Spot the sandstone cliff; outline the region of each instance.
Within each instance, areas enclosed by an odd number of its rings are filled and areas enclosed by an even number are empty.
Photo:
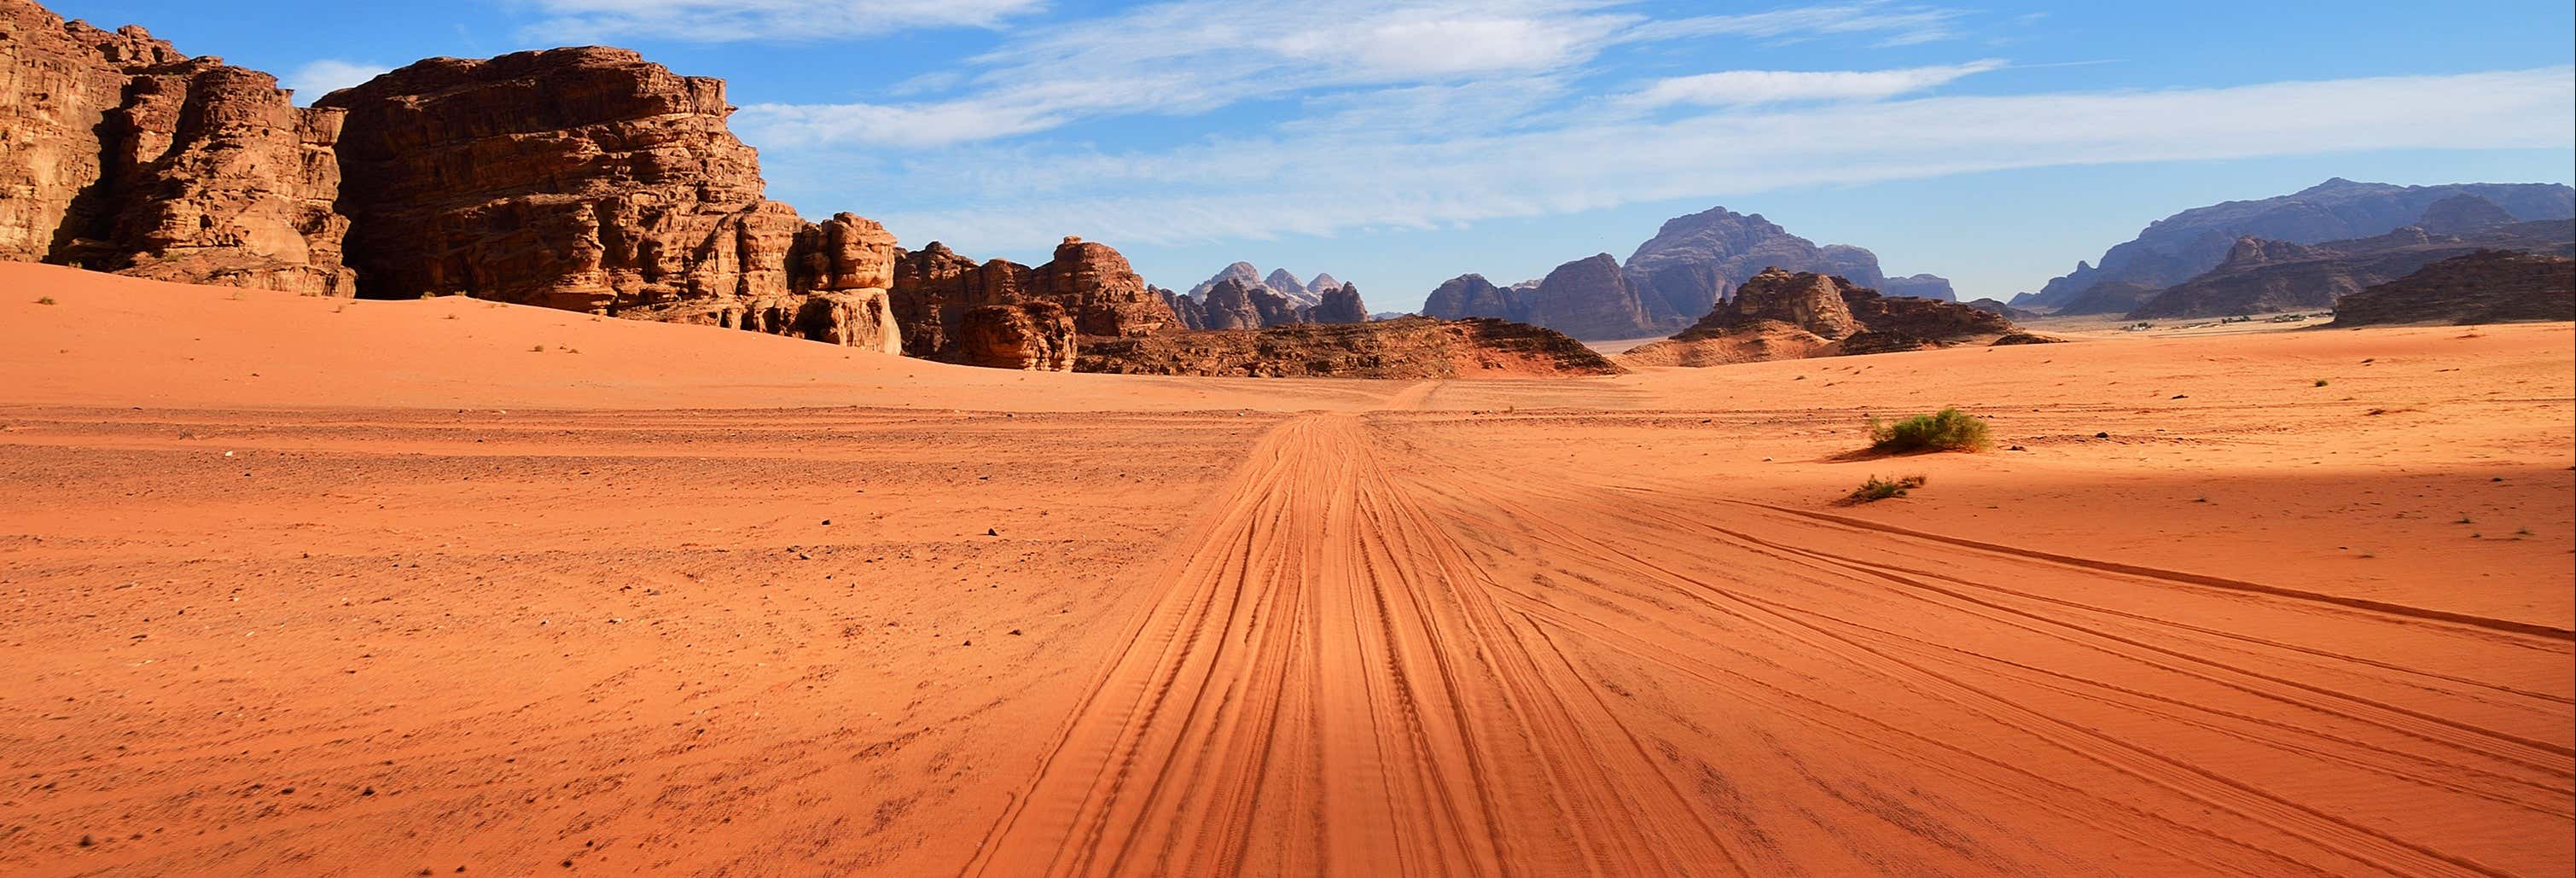
[[[1845,277],[1867,287],[1886,290],[1890,294],[1955,299],[1948,280],[1927,273],[1894,279],[1883,274],[1877,255],[1865,248],[1844,244],[1816,245],[1757,214],[1745,215],[1718,207],[1666,221],[1655,236],[1633,251],[1625,266],[1632,283],[1648,295],[1661,299],[1674,314],[1704,314],[1720,298],[1764,268],[1773,267]]]
[[[987,305],[968,309],[961,318],[956,362],[975,366],[1042,371],[1071,371],[1076,363],[1077,345],[1074,321],[1058,303],[1040,300],[1003,305]]]
[[[269,74],[228,66],[214,58],[190,58],[136,26],[110,32],[63,19],[25,0],[0,0],[0,137],[6,137],[6,160],[0,162],[0,258],[53,262],[174,281],[256,287],[326,295],[349,293],[352,275],[341,265],[345,222],[332,209],[341,179],[331,149],[341,123],[337,110],[297,108]]]
[[[1323,292],[1319,303],[1312,308],[1309,317],[1309,322],[1329,324],[1344,324],[1369,322],[1369,314],[1356,286],[1351,284],[1343,284]]]
[[[1403,379],[1478,377],[1535,377],[1613,374],[1625,371],[1583,344],[1550,329],[1494,320],[1441,321],[1423,316],[1354,324],[1302,324],[1258,330],[1189,332],[1089,341],[1080,352],[1078,371],[1135,374],[1259,377],[1341,377]]]
[[[2048,339],[2021,332],[2004,316],[1953,302],[1911,297],[1888,297],[1839,277],[1769,268],[1747,281],[1696,324],[1670,338],[1634,348],[1616,359],[1630,366],[1707,366],[1767,360],[1906,351],[1965,345],[2026,343]]]
[[[2337,305],[2333,327],[2421,323],[2458,324],[2576,320],[2576,259],[2561,255],[2489,250],[2454,257],[2429,264],[2408,276],[2344,297]]]
[[[1489,318],[1525,322],[1531,318],[1531,303],[1525,289],[1517,287],[1498,287],[1479,274],[1466,274],[1442,283],[1426,300],[1422,314],[1441,319]]]

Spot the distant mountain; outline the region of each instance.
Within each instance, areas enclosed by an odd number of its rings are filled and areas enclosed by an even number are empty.
[[[1876,255],[1863,247],[1841,244],[1819,246],[1756,214],[1746,215],[1720,207],[1666,221],[1654,237],[1634,250],[1625,267],[1633,285],[1662,301],[1672,312],[1694,316],[1704,314],[1736,286],[1768,267],[1838,276],[1883,294],[1956,300],[1948,280],[1927,273],[1894,280],[1883,273]]]
[[[2024,309],[2053,309],[2058,313],[2120,313],[2144,301],[2133,293],[2165,289],[2216,268],[2244,237],[2303,244],[2370,238],[2413,224],[2454,228],[2459,221],[2481,222],[2503,217],[2522,222],[2576,218],[2576,189],[2559,184],[2468,184],[2409,186],[2357,182],[2336,178],[2297,193],[2258,200],[2230,202],[2184,211],[2151,224],[2134,239],[2110,248],[2097,264],[2080,262],[2073,273],[2053,280],[2040,291],[2016,296],[2010,304]],[[2492,211],[2468,202],[2443,203],[2464,194],[2485,200]],[[2087,295],[2104,285],[2115,285],[2103,295]]]
[[[1345,284],[1328,273],[1319,273],[1310,281],[1300,281],[1294,273],[1284,269],[1275,269],[1265,276],[1258,267],[1248,262],[1235,262],[1186,292],[1193,300],[1204,303],[1217,285],[1229,279],[1241,281],[1249,286],[1265,287],[1299,307],[1311,308],[1323,304],[1324,293],[1341,289]]]
[[[1762,218],[1718,208],[1666,221],[1653,238],[1639,246],[1623,265],[1608,253],[1561,265],[1544,280],[1498,287],[1480,275],[1468,274],[1446,281],[1426,299],[1423,314],[1444,319],[1487,317],[1535,323],[1586,339],[1620,339],[1669,334],[1705,314],[1744,281],[1769,268],[1837,276],[1890,296],[1956,300],[1949,281],[1927,273],[1893,279],[1885,275],[1874,252],[1853,245],[1818,245]]]
[[[2374,237],[2305,245],[2247,237],[2239,240],[2217,269],[2156,293],[2127,312],[2131,319],[2216,317],[2277,311],[2334,308],[2343,297],[2410,276],[2431,263],[2482,252],[2576,255],[2576,221],[2562,220],[2486,226],[2455,235],[2436,235],[2413,225]]]

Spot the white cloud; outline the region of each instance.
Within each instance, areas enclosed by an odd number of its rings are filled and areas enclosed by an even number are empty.
[[[912,148],[997,139],[1096,118],[1146,114],[1188,115],[1244,101],[1308,96],[1319,90],[1395,90],[1502,80],[1530,81],[1582,71],[1604,51],[1627,44],[1727,36],[1787,39],[1829,34],[1877,35],[1889,40],[1930,38],[1958,14],[1943,10],[1869,3],[1797,8],[1760,14],[1650,21],[1616,0],[1422,0],[1397,6],[1374,0],[1178,0],[1011,34],[1000,47],[967,60],[976,72],[956,81],[915,79],[906,102],[815,105],[753,104],[737,119],[744,132],[767,143],[790,146],[861,143]],[[924,84],[955,87],[958,94],[943,100],[922,94]]]
[[[890,165],[847,185],[904,203],[944,207],[910,210],[855,205],[909,238],[939,238],[980,250],[1034,249],[1069,233],[1121,243],[1168,244],[1396,227],[1433,228],[1492,218],[1556,214],[1651,200],[1729,196],[1800,185],[1855,183],[2029,167],[2319,154],[2359,150],[2460,148],[2459,131],[2478,131],[2477,147],[2565,148],[2576,141],[2576,69],[2562,68],[2455,75],[2274,83],[2229,88],[1948,97],[1775,109],[1731,107],[1666,121],[1569,117],[1550,127],[1513,132],[1238,138],[1135,153],[970,146]]]
[[[807,41],[874,35],[910,29],[944,27],[991,27],[1010,16],[1042,9],[1045,0],[529,0],[547,18],[526,28],[528,34],[571,43],[641,38],[699,42],[774,41]]]
[[[1878,100],[1924,91],[1968,76],[2006,67],[2001,60],[1983,60],[1961,64],[1874,71],[1729,71],[1665,79],[1620,99],[1622,103],[1647,108],[1675,105],[1724,106],[1823,100]]]
[[[332,91],[361,84],[391,69],[388,65],[333,59],[322,59],[306,63],[288,73],[282,80],[282,86],[294,90],[296,103],[306,106]]]

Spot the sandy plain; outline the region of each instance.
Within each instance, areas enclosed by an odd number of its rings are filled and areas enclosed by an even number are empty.
[[[39,266],[0,269],[0,874],[874,874],[885,875],[2566,874],[2576,866],[2576,334],[2566,324],[2139,338],[1549,380],[1414,382],[1165,379],[966,370],[724,330],[644,324],[470,301],[357,302],[152,284]],[[1864,421],[1947,405],[1992,417],[2000,448],[1987,454],[1865,457]],[[1853,507],[1836,502],[1868,475],[1927,475],[1914,496]]]

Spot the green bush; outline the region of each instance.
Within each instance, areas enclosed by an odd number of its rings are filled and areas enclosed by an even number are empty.
[[[1873,475],[1864,484],[1847,496],[1850,501],[1865,503],[1896,497],[1906,496],[1911,489],[1922,487],[1928,481],[1924,475],[1907,476],[1891,481]]]
[[[43,305],[53,305],[57,304],[56,300],[49,296],[44,296],[36,300],[36,304]]]
[[[1934,414],[1912,416],[1887,425],[1871,418],[1870,429],[1873,450],[1882,452],[1939,451],[1974,451],[1986,449],[1991,444],[1987,422],[1954,408],[1946,408]]]

